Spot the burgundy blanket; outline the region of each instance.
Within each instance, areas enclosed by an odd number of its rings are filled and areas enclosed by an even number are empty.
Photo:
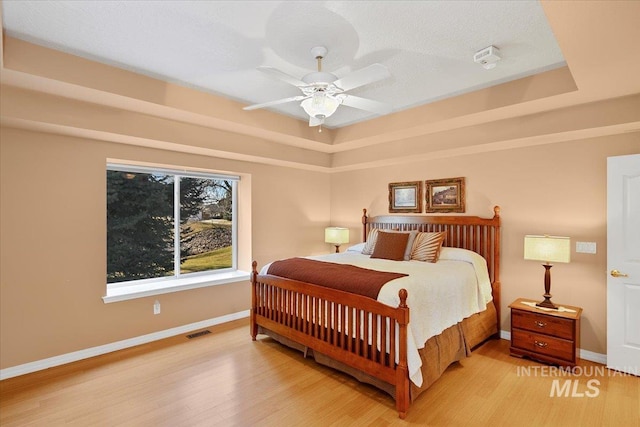
[[[390,281],[408,275],[400,273],[384,272],[343,264],[332,263],[301,258],[292,258],[273,262],[268,269],[267,274],[283,277],[295,280],[323,286],[361,295],[376,299],[382,286]]]

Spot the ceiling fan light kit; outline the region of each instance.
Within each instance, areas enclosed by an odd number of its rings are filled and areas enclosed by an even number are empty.
[[[301,105],[307,114],[311,117],[319,119],[323,119],[332,115],[337,109],[341,102],[339,98],[328,95],[321,91],[317,91],[313,96],[302,101]]]
[[[384,103],[351,95],[344,92],[391,77],[388,70],[383,64],[374,64],[352,73],[340,79],[332,73],[322,71],[322,60],[328,52],[326,47],[320,46],[311,49],[311,53],[317,61],[317,71],[306,74],[302,79],[298,79],[274,68],[263,66],[257,69],[261,71],[297,87],[302,91],[303,95],[247,106],[242,109],[249,110],[268,107],[285,103],[301,101],[300,105],[309,116],[309,126],[320,126],[320,131],[325,119],[333,114],[341,104],[379,114],[386,114],[392,111],[392,107]]]

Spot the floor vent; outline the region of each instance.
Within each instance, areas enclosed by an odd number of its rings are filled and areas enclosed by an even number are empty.
[[[189,339],[191,339],[195,338],[205,335],[212,333],[208,330],[204,330],[202,331],[196,332],[185,336]]]

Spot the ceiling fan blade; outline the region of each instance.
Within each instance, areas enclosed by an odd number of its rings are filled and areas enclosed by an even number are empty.
[[[309,125],[310,127],[319,126],[323,124],[324,124],[324,118],[317,118],[313,116],[310,116]]]
[[[376,113],[382,115],[388,114],[392,112],[393,108],[391,105],[381,102],[369,99],[359,97],[352,95],[347,94],[343,94],[343,99],[342,104],[347,106],[359,109]]]
[[[297,87],[303,87],[308,86],[308,84],[299,79],[295,77],[285,73],[275,68],[267,66],[261,66],[256,69],[262,72]]]
[[[333,82],[332,84],[344,91],[346,91],[390,77],[391,75],[386,66],[376,63],[356,71],[344,77]]]
[[[308,97],[304,95],[297,96],[268,102],[264,103],[251,105],[243,108],[243,110],[252,110],[281,104],[296,101],[300,101]]]

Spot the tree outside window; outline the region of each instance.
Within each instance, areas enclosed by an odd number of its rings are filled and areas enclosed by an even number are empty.
[[[178,277],[182,275],[236,268],[233,264],[233,229],[235,180],[222,177],[189,176],[149,170],[121,165],[111,165],[107,171],[107,283],[112,283],[168,277]]]

